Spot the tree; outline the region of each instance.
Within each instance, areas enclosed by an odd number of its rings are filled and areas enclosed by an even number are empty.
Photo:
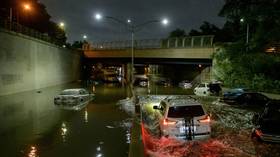
[[[65,44],[66,40],[66,36],[64,30],[60,29],[55,22],[54,22],[50,20],[51,16],[47,13],[46,6],[37,0],[30,0],[26,1],[30,6],[31,10],[26,10],[22,7],[25,3],[25,1],[15,0],[1,0],[0,14],[1,18],[5,19],[9,19],[10,13],[10,9],[12,9],[13,13],[13,21],[28,27],[36,30],[42,33],[46,33],[52,38],[59,41],[61,43]]]
[[[278,11],[280,4],[280,0],[249,0],[245,1],[241,0],[227,0],[219,15],[225,17],[227,20],[221,32],[228,38],[232,38],[232,43],[221,46],[223,50],[215,54],[214,57],[218,71],[219,78],[222,78],[227,85],[232,86],[241,86],[263,91],[270,91],[280,88],[280,75],[277,71],[280,67],[280,56],[272,56],[264,53],[266,47],[271,44],[280,43],[280,11]],[[249,34],[250,39],[248,45],[245,44],[245,39],[247,25],[250,29]],[[242,24],[239,19],[244,19]]]
[[[250,27],[250,44],[250,49],[253,51],[264,50],[268,44],[272,43],[276,43],[280,41],[280,30],[279,32],[280,22],[279,18],[280,16],[280,11],[278,11],[280,6],[280,0],[246,0],[248,1],[240,0],[226,0],[226,2],[219,14],[221,17],[226,17],[228,22],[235,24],[232,28],[235,32],[235,34],[245,34],[247,25],[251,26]],[[244,19],[244,24],[240,24],[240,19]],[[245,40],[244,36],[236,40]],[[235,27],[239,25],[239,28]]]
[[[170,31],[169,38],[183,37],[187,36],[186,35],[186,34],[185,30],[177,28],[177,29],[171,32]]]

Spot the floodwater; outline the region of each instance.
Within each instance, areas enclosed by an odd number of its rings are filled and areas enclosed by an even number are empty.
[[[57,157],[55,156],[64,157],[116,157],[114,156],[123,157],[128,156],[130,138],[130,119],[127,114],[119,110],[116,106],[116,102],[127,97],[127,91],[125,87],[115,86],[98,86],[95,88],[96,94],[95,99],[88,104],[85,108],[79,111],[70,111],[57,108],[53,103],[53,97],[66,88],[75,88],[81,86],[77,84],[66,85],[42,89],[41,92],[35,91],[25,92],[7,96],[0,97],[0,156],[7,157]],[[93,89],[89,87],[88,89]]]
[[[251,131],[253,127],[252,120],[253,114],[262,109],[256,108],[250,108],[235,106],[231,106],[218,102],[216,97],[196,97],[198,101],[202,103],[204,107],[211,117],[211,136],[209,139],[201,141],[182,141],[172,138],[160,137],[159,135],[158,120],[155,115],[155,113],[150,110],[150,103],[145,104],[142,108],[143,117],[142,130],[142,138],[144,142],[145,151],[147,156],[156,157],[206,157],[248,157],[280,157],[280,145],[275,143],[258,142],[258,141],[251,139]]]

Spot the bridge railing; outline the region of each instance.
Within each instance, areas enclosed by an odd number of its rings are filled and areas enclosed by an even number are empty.
[[[46,34],[40,32],[33,29],[27,27],[16,22],[10,22],[9,20],[5,20],[0,18],[0,28],[2,28],[6,30],[18,33],[25,35],[41,40],[54,44],[58,45],[62,45],[62,43],[61,42],[57,40],[52,38]]]
[[[206,36],[193,36],[178,38],[158,39],[135,40],[134,45],[135,49],[158,49],[162,48],[166,49],[173,48],[196,48],[213,47],[213,44],[214,36],[210,35]],[[93,43],[90,45],[90,49],[97,50],[103,50],[122,49],[126,49],[131,48],[131,43],[130,39],[125,41],[101,42]]]

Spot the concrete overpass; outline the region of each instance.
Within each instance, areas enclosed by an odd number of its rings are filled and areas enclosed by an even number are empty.
[[[155,40],[141,40],[135,41],[134,56],[136,62],[147,62],[151,63],[164,62],[169,62],[192,63],[196,62],[201,64],[202,63],[211,64],[212,60],[211,57],[214,52],[213,40],[214,36],[191,36],[193,37],[175,38]],[[132,55],[131,52],[131,41],[118,41],[116,42],[104,42],[89,44],[83,46],[83,51],[86,58],[100,61],[105,60],[112,60],[117,59],[118,61],[129,62]]]

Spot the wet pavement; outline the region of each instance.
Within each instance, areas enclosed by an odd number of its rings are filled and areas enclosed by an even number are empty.
[[[126,88],[118,86],[96,86],[96,98],[88,104],[85,108],[79,111],[73,111],[58,109],[53,103],[54,96],[66,88],[81,87],[77,84],[70,84],[68,85],[60,86],[42,89],[41,92],[33,91],[0,97],[0,146],[0,156],[11,157],[23,157],[27,156],[32,157],[54,157],[58,156],[77,157],[115,157],[113,156],[123,157],[128,156],[130,137],[130,119],[127,114],[119,110],[116,106],[116,102],[127,97],[127,92]]]

